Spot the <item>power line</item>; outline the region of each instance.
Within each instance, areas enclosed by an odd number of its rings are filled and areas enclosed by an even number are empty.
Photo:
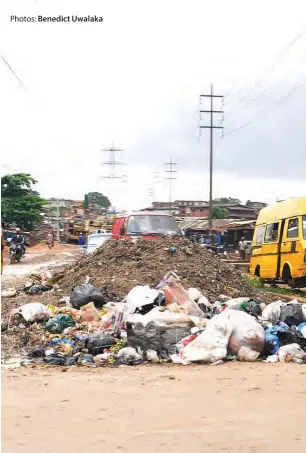
[[[116,148],[112,143],[111,147],[101,150],[102,153],[108,153],[109,157],[110,158],[106,161],[101,162],[101,165],[105,165],[109,168],[109,172],[107,176],[102,176],[102,179],[111,179],[109,180],[120,179],[126,182],[126,175],[116,175],[116,169],[118,165],[123,165],[123,163],[118,161],[118,155],[122,156],[123,152],[124,151],[118,148]]]
[[[200,130],[204,128],[210,129],[210,182],[209,205],[209,228],[212,229],[213,205],[212,207],[213,191],[213,133],[214,129],[223,129],[223,126],[218,126],[214,125],[214,114],[222,114],[222,120],[223,118],[224,110],[214,110],[213,105],[213,101],[215,98],[219,98],[223,100],[224,96],[222,95],[217,95],[213,94],[213,86],[211,83],[211,93],[204,95],[200,95],[200,99],[203,98],[210,98],[210,110],[200,110],[200,114],[203,113],[210,113],[210,125],[200,125]]]
[[[236,107],[243,106],[240,108],[245,109],[254,102],[261,96],[270,89],[263,86],[263,81],[261,80],[266,73],[271,71],[275,69],[275,68],[283,58],[300,39],[305,35],[306,31],[306,27],[300,32],[288,43],[279,51],[273,64],[265,70],[257,80],[255,80],[255,84],[249,89],[247,91],[244,95],[239,101]],[[249,95],[255,90],[260,87],[263,87],[263,90],[255,96],[248,99]],[[231,88],[226,95],[227,97],[237,84],[238,80]],[[236,94],[237,98],[243,90],[243,86]],[[226,112],[228,115],[231,111],[235,108],[233,108]]]
[[[15,72],[4,57],[3,56],[1,53],[1,57],[2,59],[8,67],[15,77],[19,82],[26,91],[27,89],[25,85],[24,85],[22,81]]]

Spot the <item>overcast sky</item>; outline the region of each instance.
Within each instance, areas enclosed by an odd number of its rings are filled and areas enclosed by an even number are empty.
[[[199,138],[199,95],[209,93],[211,81],[217,94],[226,94],[224,101],[224,138],[220,140],[220,131],[215,132],[214,197],[225,196],[273,202],[278,198],[306,195],[306,64],[306,17],[302,1],[184,0],[128,0],[2,0],[1,28],[5,31],[0,52],[27,88],[23,88],[4,62],[0,60],[1,80],[2,142],[2,174],[22,171],[31,173],[39,182],[38,188],[45,197],[70,197],[80,200],[86,191],[100,191],[109,196],[117,208],[143,208],[150,203],[149,189],[154,189],[154,199],[169,200],[168,184],[164,179],[164,163],[171,158],[178,164],[177,180],[173,182],[173,198],[208,200],[209,131]],[[10,23],[10,16],[96,15],[103,17],[103,23]],[[113,143],[124,151],[118,174],[127,174],[127,183],[102,179],[109,169],[99,163],[108,158],[99,151]],[[216,124],[220,124],[221,115],[215,115]],[[210,120],[203,115],[202,124]],[[214,108],[223,108],[217,101]],[[160,173],[154,181],[154,172]],[[202,109],[210,107],[204,102]]]

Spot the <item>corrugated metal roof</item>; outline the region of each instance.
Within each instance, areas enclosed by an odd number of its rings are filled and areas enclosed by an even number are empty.
[[[245,226],[249,225],[252,229],[255,225],[256,221],[254,220],[227,219],[213,219],[213,229],[217,229],[221,228],[226,229],[236,228],[241,226]],[[205,230],[209,228],[209,223],[208,219],[200,219],[191,221],[186,219],[180,222],[180,227],[183,229],[201,230]]]

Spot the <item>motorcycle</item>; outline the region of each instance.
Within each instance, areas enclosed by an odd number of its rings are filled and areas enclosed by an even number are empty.
[[[22,253],[22,248],[20,244],[12,244],[10,247],[10,260],[11,264],[14,264],[16,260],[18,262],[21,260],[23,252]]]

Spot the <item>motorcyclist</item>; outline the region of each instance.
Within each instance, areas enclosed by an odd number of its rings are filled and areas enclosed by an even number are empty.
[[[11,240],[11,244],[20,245],[21,245],[22,255],[23,257],[25,254],[25,242],[24,237],[19,228],[16,228],[15,232]]]

